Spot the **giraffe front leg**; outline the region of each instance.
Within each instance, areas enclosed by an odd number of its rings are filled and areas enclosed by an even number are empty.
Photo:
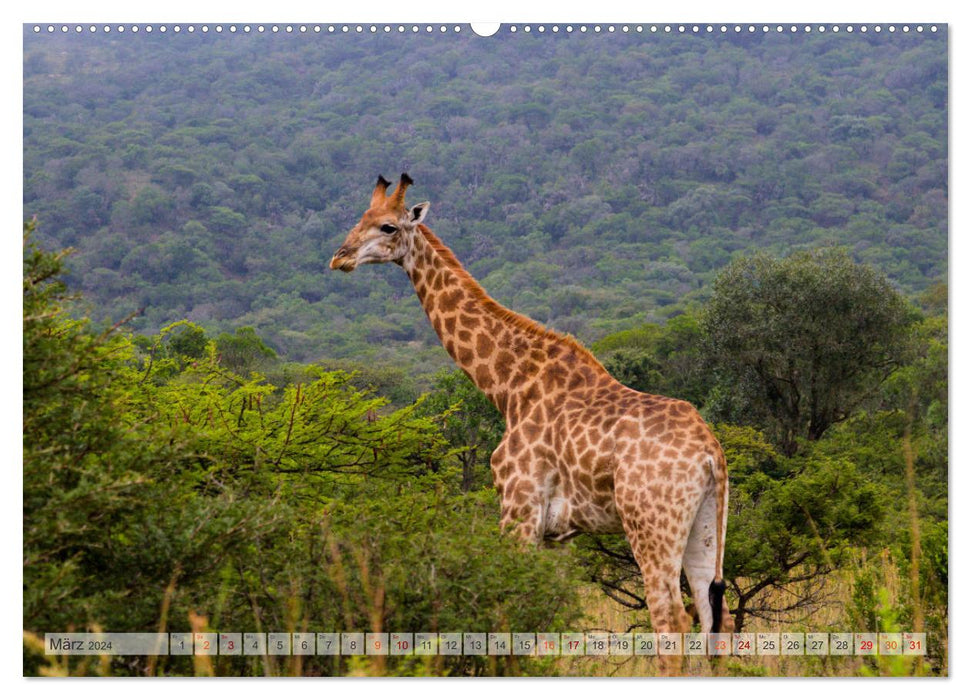
[[[508,501],[506,492],[503,496],[501,508],[500,526],[504,531],[508,531],[517,539],[528,544],[537,545],[542,542],[544,530],[544,517],[545,509],[530,502],[518,503],[515,494],[519,495],[521,499],[524,494],[520,491],[516,491]]]
[[[544,485],[539,482],[540,465],[528,460],[524,462],[521,457],[522,450],[509,449],[508,444],[511,435],[507,433],[492,456],[491,463],[495,485],[501,501],[500,526],[522,542],[539,545],[542,541],[545,531],[545,521],[548,497]]]

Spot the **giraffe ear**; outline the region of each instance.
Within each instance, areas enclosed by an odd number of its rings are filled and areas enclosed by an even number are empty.
[[[408,216],[410,223],[416,225],[421,223],[425,218],[430,207],[430,202],[426,201],[415,205],[410,210]]]

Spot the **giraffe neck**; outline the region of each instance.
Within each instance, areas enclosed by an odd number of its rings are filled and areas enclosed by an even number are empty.
[[[451,251],[425,225],[419,225],[402,265],[412,282],[423,307],[448,354],[511,423],[524,411],[526,404],[550,393],[549,384],[563,390],[572,383],[590,384],[608,374],[592,355],[573,340],[548,330],[537,323],[496,303],[460,264]]]

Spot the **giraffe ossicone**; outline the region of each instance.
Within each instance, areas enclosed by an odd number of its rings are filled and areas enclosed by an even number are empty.
[[[500,305],[487,294],[424,222],[429,210],[428,201],[407,208],[404,196],[413,179],[403,173],[393,193],[387,194],[391,183],[379,175],[367,210],[330,261],[330,268],[350,272],[361,264],[393,262],[405,270],[430,321],[449,355],[504,415],[508,427],[490,462],[501,505],[501,522],[526,541],[567,538],[579,532],[625,533],[642,573],[652,626],[656,632],[685,632],[691,628],[680,591],[680,570],[686,573],[702,631],[732,631],[733,623],[724,601],[723,561],[728,495],[727,465],[720,444],[696,409],[685,401],[638,392],[617,382],[590,352],[577,342]]]

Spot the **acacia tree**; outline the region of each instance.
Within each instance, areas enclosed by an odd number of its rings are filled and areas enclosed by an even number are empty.
[[[156,383],[146,380],[158,364],[140,368],[134,346],[117,325],[97,334],[86,319],[71,318],[71,295],[63,281],[64,259],[71,251],[47,254],[32,242],[33,222],[24,225],[23,290],[23,616],[25,631],[66,629],[68,625],[95,623],[120,631],[156,628],[162,596],[175,581],[184,589],[214,574],[232,552],[245,547],[247,539],[266,532],[277,516],[266,502],[244,502],[237,491],[199,468],[202,452],[181,421],[163,421],[153,409]],[[25,669],[35,669],[38,660],[25,658]]]
[[[736,260],[715,280],[714,293],[703,315],[707,363],[719,381],[708,410],[711,417],[763,426],[788,457],[796,453],[799,439],[818,440],[831,425],[847,419],[903,361],[907,349],[906,334],[915,317],[903,298],[884,276],[868,266],[855,264],[843,249],[801,252],[780,260],[762,254]]]

